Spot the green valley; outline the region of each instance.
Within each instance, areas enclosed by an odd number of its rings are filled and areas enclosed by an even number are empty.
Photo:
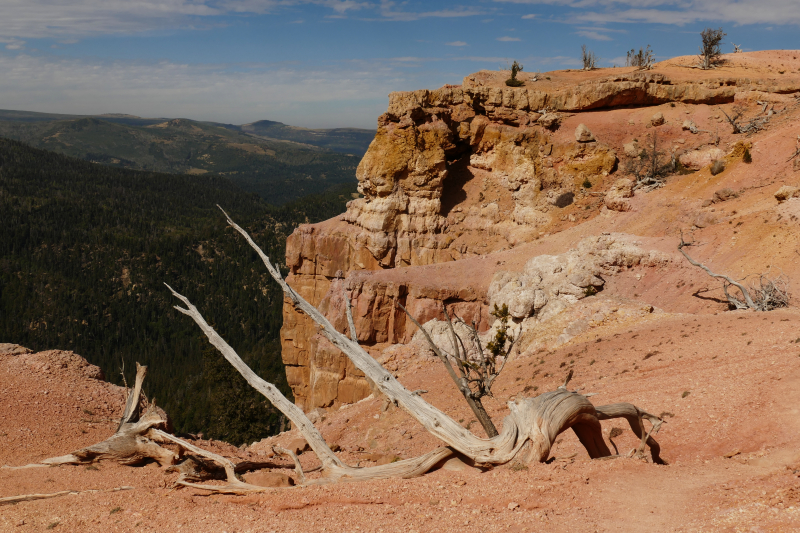
[[[189,297],[254,370],[289,394],[280,355],[279,334],[283,296],[251,249],[226,224],[216,205],[221,205],[255,237],[269,255],[282,263],[286,237],[299,223],[319,221],[343,212],[355,189],[353,183],[343,183],[325,191],[276,208],[226,176],[170,174],[110,167],[30,147],[12,140],[0,139],[0,324],[0,341],[21,344],[35,350],[62,349],[75,351],[101,367],[109,380],[121,384],[123,367],[130,381],[136,361],[149,366],[146,392],[172,415],[178,431],[198,432],[237,443],[250,442],[280,429],[282,421],[278,413],[237,375],[230,373],[192,322],[171,308],[176,303],[162,283],[168,283]],[[98,129],[136,140],[139,131],[92,119],[80,119],[67,127]],[[98,134],[97,143],[111,141]]]

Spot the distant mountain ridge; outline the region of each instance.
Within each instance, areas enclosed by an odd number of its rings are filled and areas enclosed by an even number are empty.
[[[376,132],[375,130],[369,130],[353,128],[311,129],[290,126],[279,122],[267,120],[262,120],[255,122],[238,126],[239,130],[252,135],[268,138],[294,141],[330,149],[337,152],[348,153],[361,156],[365,153]]]
[[[226,176],[247,192],[254,192],[273,205],[281,205],[309,194],[318,194],[347,183],[355,190],[355,170],[361,156],[374,135],[373,131],[352,129],[316,130],[297,128],[273,121],[261,121],[241,126],[195,121],[187,119],[147,118],[118,114],[89,116],[63,115],[21,111],[0,110],[0,136],[20,141],[35,147],[114,167],[178,174],[205,174]]]
[[[47,113],[18,110],[8,110],[0,109],[0,122],[20,122],[24,123],[49,122],[92,118],[114,123],[136,126],[149,126],[176,120],[184,120],[227,129],[279,141],[290,141],[328,149],[337,152],[362,156],[366,151],[377,130],[353,128],[306,128],[288,125],[277,121],[265,120],[239,125],[209,121],[195,121],[190,119],[159,117],[147,118],[121,113],[111,113],[91,115],[82,115]]]

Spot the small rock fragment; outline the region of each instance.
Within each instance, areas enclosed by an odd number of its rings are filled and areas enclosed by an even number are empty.
[[[778,202],[783,202],[792,198],[800,196],[800,188],[788,185],[784,185],[774,195]]]
[[[614,211],[623,212],[631,210],[631,202],[626,199],[633,197],[633,188],[634,184],[632,180],[623,178],[616,181],[604,198],[604,202],[607,208]]]
[[[635,141],[628,143],[623,145],[623,150],[626,156],[631,157],[636,157],[640,154],[640,150],[637,143]]]
[[[695,134],[698,133],[698,129],[696,124],[691,120],[685,120],[682,125],[682,130],[686,130],[691,132]]]
[[[582,143],[595,141],[595,138],[589,129],[584,124],[580,124],[575,131],[575,135],[576,141]]]
[[[519,504],[515,502],[510,502],[507,507],[508,507],[509,510],[514,510],[518,508],[519,508]]]
[[[658,112],[652,116],[650,120],[650,124],[655,127],[658,126],[662,125],[665,123],[665,119],[662,113]]]
[[[725,458],[731,458],[741,453],[739,448],[738,450],[738,448],[734,450],[725,454],[724,455]]]
[[[288,442],[284,448],[290,451],[296,455],[298,455],[310,449],[308,444],[305,439],[301,438],[295,438]]]
[[[731,199],[737,198],[738,194],[734,190],[730,188],[723,188],[715,192],[713,198],[713,203],[719,203],[724,202]]]
[[[555,129],[559,125],[561,120],[559,115],[555,113],[546,113],[540,117],[537,122],[547,129]]]
[[[264,471],[258,471],[242,475],[244,479],[249,484],[265,487],[288,487],[294,485],[294,480],[285,473]]]

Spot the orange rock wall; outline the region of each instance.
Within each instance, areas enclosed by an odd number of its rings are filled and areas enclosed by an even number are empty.
[[[564,71],[546,74],[518,89],[504,86],[504,73],[480,72],[467,77],[462,86],[390,94],[388,111],[379,118],[376,136],[356,171],[362,198],[351,201],[345,214],[320,224],[300,226],[287,241],[286,259],[291,287],[322,310],[340,331],[347,330],[342,297],[351,298],[359,341],[376,356],[388,345],[408,342],[416,329],[396,304],[403,304],[420,323],[442,316],[442,303],[484,331],[489,327],[487,284],[471,286],[469,281],[433,285],[416,269],[485,255],[539,238],[566,216],[560,214],[565,202],[591,197],[584,184],[610,189],[618,183],[618,152],[604,142],[556,134],[561,122],[582,111],[678,102],[685,104],[722,104],[748,100],[755,93],[761,98],[791,98],[783,95],[800,91],[800,80],[793,78],[726,77],[667,65],[662,72],[623,72],[614,69],[585,73]],[[283,360],[297,404],[307,409],[357,401],[371,392],[364,376],[318,334],[313,323],[286,304],[281,335]],[[393,269],[392,282],[369,273]],[[628,200],[611,204],[620,212],[630,208]]]

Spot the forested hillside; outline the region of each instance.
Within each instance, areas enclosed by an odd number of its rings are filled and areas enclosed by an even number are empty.
[[[136,361],[150,366],[145,391],[169,412],[180,431],[197,432],[238,443],[251,441],[279,428],[278,415],[237,376],[233,377],[192,321],[172,309],[175,302],[163,285],[164,281],[189,297],[254,370],[289,394],[280,357],[281,292],[268,276],[255,253],[227,227],[215,204],[223,206],[277,262],[282,262],[286,237],[298,223],[322,220],[341,213],[355,186],[349,185],[276,209],[255,194],[245,192],[225,177],[164,174],[112,168],[37,149],[7,139],[0,140],[0,342],[18,343],[36,350],[71,349],[102,367],[109,380],[120,384],[123,365],[130,381]]]
[[[75,118],[55,116],[51,121],[48,115],[0,110],[0,136],[24,142],[35,147],[114,167],[194,175],[217,174],[226,176],[246,191],[255,192],[272,204],[280,205],[310,194],[319,194],[336,185],[355,182],[355,170],[360,158],[348,153],[351,144],[361,151],[365,136],[373,135],[367,130],[307,130],[270,122],[269,137],[243,132],[242,127],[180,119],[141,119],[137,117],[111,116]],[[354,134],[356,141],[350,139]]]

